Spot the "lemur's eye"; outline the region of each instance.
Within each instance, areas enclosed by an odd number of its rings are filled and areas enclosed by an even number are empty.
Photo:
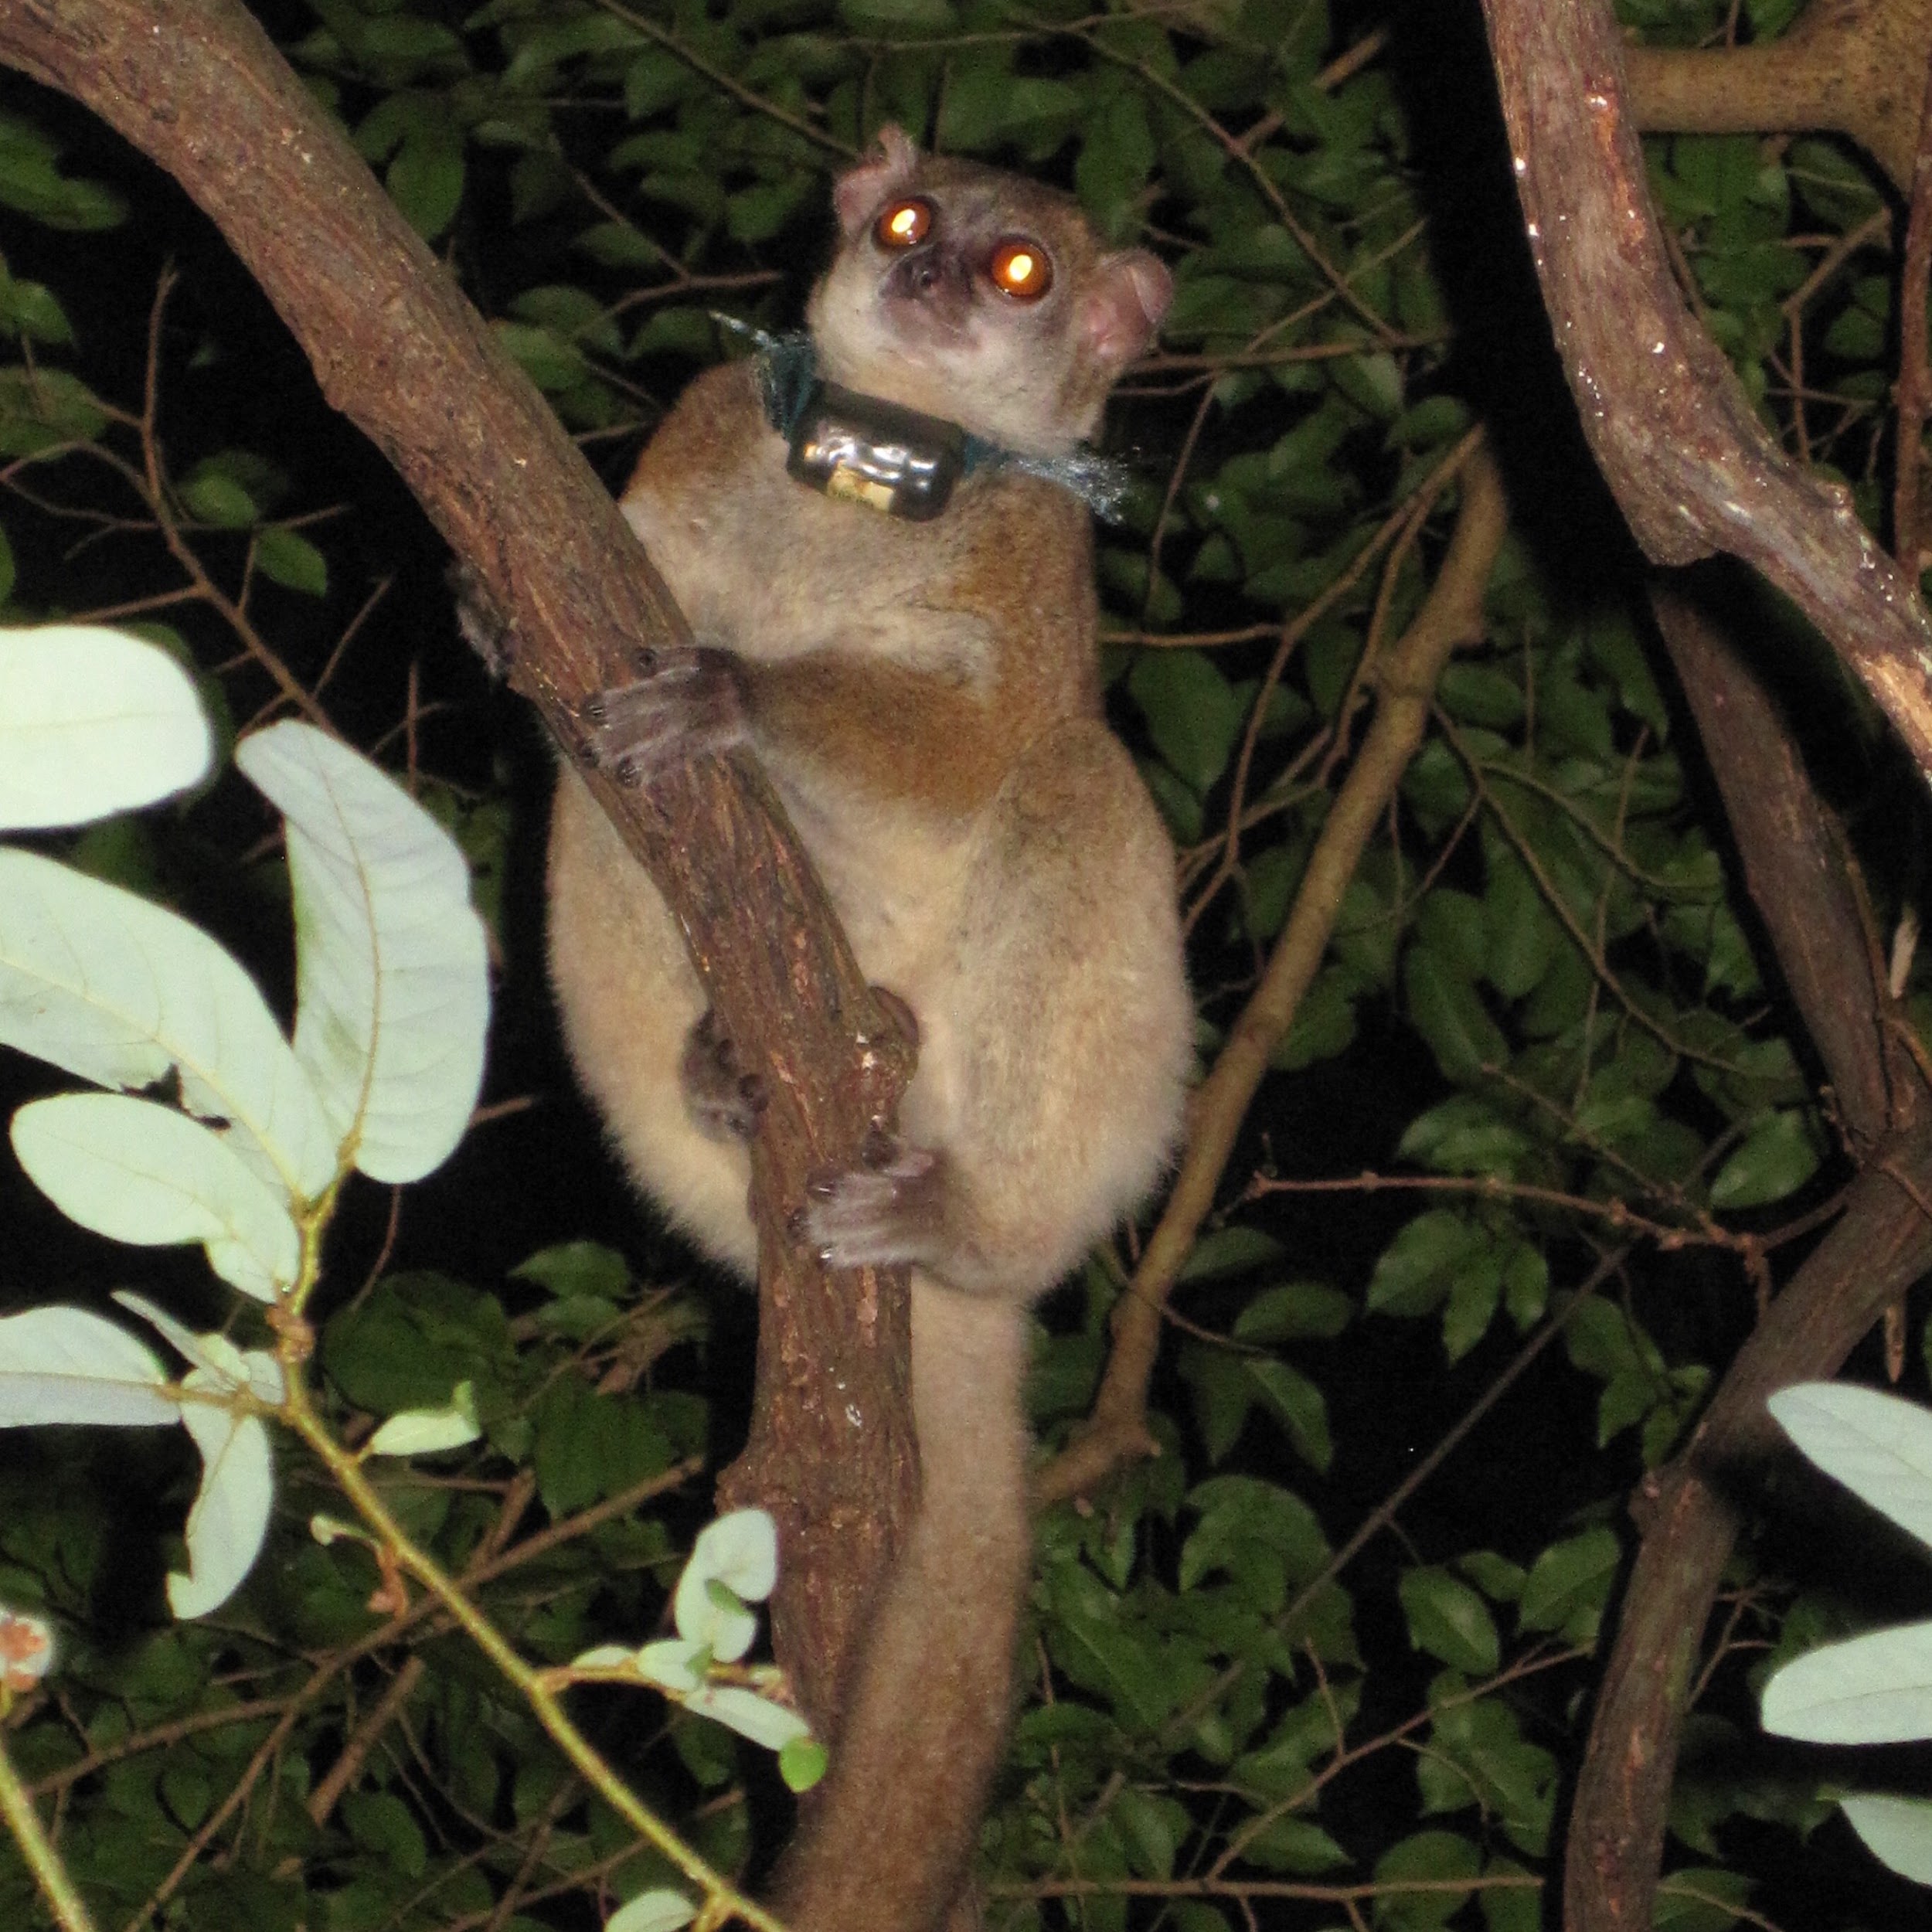
[[[1026,237],[1009,237],[995,248],[988,270],[995,287],[1015,300],[1029,302],[1043,297],[1051,287],[1053,277],[1052,263],[1046,250],[1036,243]]]
[[[889,204],[879,214],[874,226],[875,240],[881,248],[889,251],[910,249],[923,240],[931,231],[935,217],[932,204],[921,199],[910,198]]]

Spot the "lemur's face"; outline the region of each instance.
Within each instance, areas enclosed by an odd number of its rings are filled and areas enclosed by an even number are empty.
[[[843,236],[833,264],[815,291],[808,314],[822,365],[835,382],[951,420],[989,439],[1029,453],[1058,454],[1091,432],[1114,378],[1150,342],[1172,286],[1164,266],[1145,253],[1102,255],[1076,202],[1037,184],[974,164],[919,155],[895,128],[882,134],[883,151],[842,176],[834,192]]]

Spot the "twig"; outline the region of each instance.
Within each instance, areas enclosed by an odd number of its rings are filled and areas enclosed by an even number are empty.
[[[1344,890],[1423,733],[1435,681],[1454,646],[1481,634],[1484,592],[1507,524],[1501,481],[1485,452],[1476,449],[1463,468],[1464,499],[1437,582],[1406,634],[1391,651],[1380,676],[1379,712],[1311,853],[1295,903],[1258,988],[1230,1031],[1219,1060],[1194,1099],[1189,1146],[1172,1194],[1121,1303],[1109,1362],[1087,1430],[1039,1474],[1035,1494],[1042,1503],[1083,1492],[1122,1464],[1153,1451],[1145,1418],[1147,1392],[1160,1341],[1162,1309],[1213,1200],[1250,1101],[1321,963]]]

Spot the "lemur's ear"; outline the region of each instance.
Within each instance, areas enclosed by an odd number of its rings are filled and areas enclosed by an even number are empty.
[[[1088,348],[1097,362],[1110,370],[1117,370],[1138,358],[1151,344],[1175,292],[1172,276],[1164,263],[1148,252],[1136,250],[1104,257],[1097,266],[1095,286],[1085,298],[1083,321]]]
[[[844,235],[849,238],[858,232],[891,192],[909,182],[919,158],[917,148],[896,124],[887,124],[878,131],[876,151],[869,154],[838,177],[833,188],[833,201]]]

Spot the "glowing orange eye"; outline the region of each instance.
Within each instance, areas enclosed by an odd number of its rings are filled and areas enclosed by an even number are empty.
[[[889,205],[879,216],[874,226],[875,239],[880,247],[891,251],[911,248],[923,240],[932,230],[934,217],[932,206],[923,199],[910,199]]]
[[[988,271],[994,284],[1007,295],[1024,301],[1036,301],[1046,294],[1052,284],[1053,271],[1049,257],[1043,247],[1026,238],[1012,238],[1001,243],[992,255]]]

